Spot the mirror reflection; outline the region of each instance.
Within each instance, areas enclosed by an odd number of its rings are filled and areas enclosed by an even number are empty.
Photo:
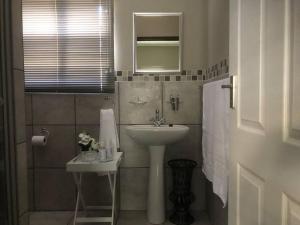
[[[181,29],[182,13],[134,13],[134,68],[135,72],[179,72],[181,69]]]

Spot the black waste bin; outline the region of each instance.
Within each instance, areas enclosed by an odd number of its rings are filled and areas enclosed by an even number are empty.
[[[168,161],[168,165],[172,168],[173,185],[173,189],[169,196],[170,201],[173,203],[174,207],[171,215],[169,218],[171,222],[177,225],[188,225],[193,224],[194,220],[193,216],[189,213],[189,209],[190,205],[195,199],[194,195],[191,191],[191,183],[193,170],[197,164],[195,161],[186,159],[176,159]]]

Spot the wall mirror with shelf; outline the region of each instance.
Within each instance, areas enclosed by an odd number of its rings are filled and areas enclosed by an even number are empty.
[[[133,56],[133,65],[135,73],[152,73],[175,72],[181,72],[182,36],[182,12],[169,12],[167,13],[134,13],[133,16]]]

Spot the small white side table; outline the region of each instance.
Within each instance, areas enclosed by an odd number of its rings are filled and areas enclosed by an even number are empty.
[[[76,205],[74,215],[74,220],[73,225],[77,223],[111,223],[111,225],[114,225],[115,219],[115,208],[116,186],[116,180],[119,166],[121,162],[123,154],[122,152],[116,152],[115,156],[113,161],[105,162],[99,162],[95,161],[91,162],[84,162],[80,160],[80,155],[77,156],[70,161],[66,164],[66,168],[67,172],[72,172],[77,188],[77,194]],[[96,173],[107,176],[109,181],[112,197],[112,206],[87,206],[85,202],[84,197],[81,190],[82,184],[82,179],[83,173],[92,173],[90,172]],[[78,209],[81,202],[83,209],[85,213],[90,209],[91,210],[111,209],[112,213],[111,212],[111,217],[78,217]]]

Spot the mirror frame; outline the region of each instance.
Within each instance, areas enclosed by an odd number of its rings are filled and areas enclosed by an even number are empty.
[[[134,73],[174,73],[181,72],[182,68],[182,58],[183,40],[183,36],[182,32],[183,28],[182,29],[183,21],[183,13],[181,12],[134,12],[133,15],[133,69]],[[154,71],[138,70],[137,67],[137,52],[136,54],[137,48],[136,33],[135,18],[138,16],[178,16],[179,18],[179,39],[180,43],[179,48],[179,66],[178,70],[152,70]]]

